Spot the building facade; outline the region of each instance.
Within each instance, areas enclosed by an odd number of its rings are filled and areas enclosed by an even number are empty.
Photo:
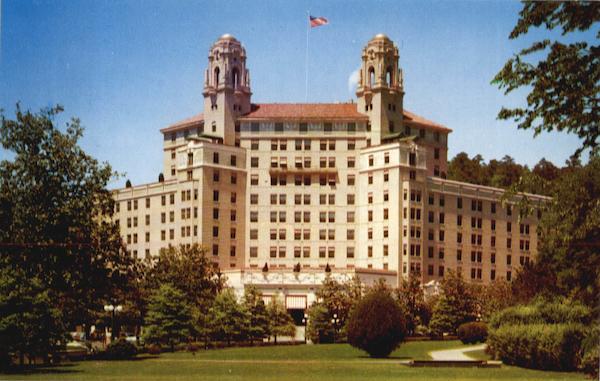
[[[224,35],[210,48],[204,84],[204,112],[162,129],[164,166],[163,175],[158,182],[115,190],[117,220],[129,251],[136,257],[156,257],[162,247],[201,244],[227,277],[231,286],[241,293],[245,284],[256,284],[266,296],[284,294],[288,308],[302,310],[314,300],[314,293],[327,274],[342,280],[358,276],[367,284],[381,277],[393,285],[412,271],[420,272],[423,284],[441,279],[449,269],[460,272],[465,279],[484,284],[500,278],[512,280],[518,267],[535,256],[538,244],[536,232],[538,214],[519,220],[514,204],[499,202],[504,190],[446,180],[448,137],[452,130],[403,109],[403,73],[399,66],[399,50],[387,36],[380,34],[371,39],[363,50],[356,103],[314,104],[253,104],[245,48],[232,35]],[[543,202],[543,196],[527,195],[535,203]]]

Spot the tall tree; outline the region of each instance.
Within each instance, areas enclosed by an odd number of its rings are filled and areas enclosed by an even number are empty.
[[[600,46],[596,44],[592,45],[586,41],[568,42],[566,35],[575,35],[574,39],[600,21],[600,3],[595,1],[544,1],[540,2],[524,1],[517,24],[509,35],[509,39],[515,39],[528,33],[530,28],[543,26],[549,30],[560,28],[564,41],[545,39],[534,42],[511,58],[494,78],[492,82],[507,94],[522,88],[528,89],[527,107],[502,108],[497,116],[501,119],[514,120],[520,129],[533,129],[535,137],[543,131],[565,131],[576,134],[583,142],[574,155],[578,155],[586,148],[593,149],[598,146],[600,111],[599,93],[600,89]],[[600,32],[596,32],[596,40],[600,37]]]
[[[433,314],[430,323],[430,329],[436,335],[440,335],[446,332],[454,334],[459,326],[464,323],[476,320],[478,309],[476,295],[472,286],[465,282],[461,275],[451,270],[449,270],[441,283],[441,292],[433,309]]]
[[[261,340],[269,336],[270,332],[269,318],[265,304],[262,298],[262,293],[253,284],[245,287],[244,294],[243,305],[250,315],[250,320],[248,330],[248,335],[251,342],[254,340]]]
[[[190,336],[192,332],[192,325],[193,311],[184,293],[173,286],[169,284],[163,284],[159,289],[154,292],[150,298],[149,302],[144,335],[144,340],[149,343],[168,345],[173,352],[176,344],[186,341]]]
[[[245,306],[239,303],[232,289],[227,288],[221,291],[215,299],[213,305],[210,310],[210,329],[212,338],[219,341],[226,341],[229,346],[232,341],[243,341],[248,338],[249,328],[251,316]]]
[[[417,326],[423,323],[423,314],[426,309],[425,304],[425,300],[423,288],[421,286],[420,276],[419,272],[410,272],[408,279],[402,278],[397,289],[395,290],[396,298],[406,312],[406,328],[409,334],[413,334]]]
[[[274,338],[274,342],[277,343],[277,338],[280,336],[295,336],[296,328],[292,318],[287,311],[284,304],[279,297],[273,297],[267,308],[270,321],[271,333]]]
[[[55,127],[55,116],[63,110],[60,106],[35,113],[24,111],[17,104],[15,120],[1,116],[0,142],[3,148],[12,153],[11,159],[0,161],[0,265],[23,271],[25,277],[38,280],[54,304],[62,313],[67,327],[82,324],[91,325],[102,310],[103,303],[112,297],[116,289],[126,288],[135,263],[124,250],[117,226],[111,220],[114,202],[106,187],[115,174],[107,163],[102,164],[84,152],[78,144],[83,132],[79,119],[72,119],[63,130]]]

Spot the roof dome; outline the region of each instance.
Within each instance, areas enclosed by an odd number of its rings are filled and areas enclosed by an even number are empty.
[[[218,39],[223,40],[236,40],[236,38],[232,35],[228,33],[224,34]]]
[[[382,33],[378,33],[380,34],[375,35],[373,39],[385,40],[389,40],[389,37],[386,35]]]

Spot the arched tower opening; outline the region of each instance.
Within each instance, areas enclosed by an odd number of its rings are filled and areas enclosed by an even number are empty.
[[[215,67],[214,72],[214,87],[218,87],[220,79],[220,71],[219,67]]]
[[[375,70],[373,66],[370,66],[368,70],[368,75],[369,81],[368,79],[369,87],[371,88],[375,87],[376,82],[375,75]]]

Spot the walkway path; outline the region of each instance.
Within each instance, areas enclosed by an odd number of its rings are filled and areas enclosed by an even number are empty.
[[[479,345],[466,347],[457,349],[443,350],[433,351],[429,352],[429,354],[433,360],[458,361],[474,360],[464,353],[467,352],[485,349],[486,345],[484,343]]]

